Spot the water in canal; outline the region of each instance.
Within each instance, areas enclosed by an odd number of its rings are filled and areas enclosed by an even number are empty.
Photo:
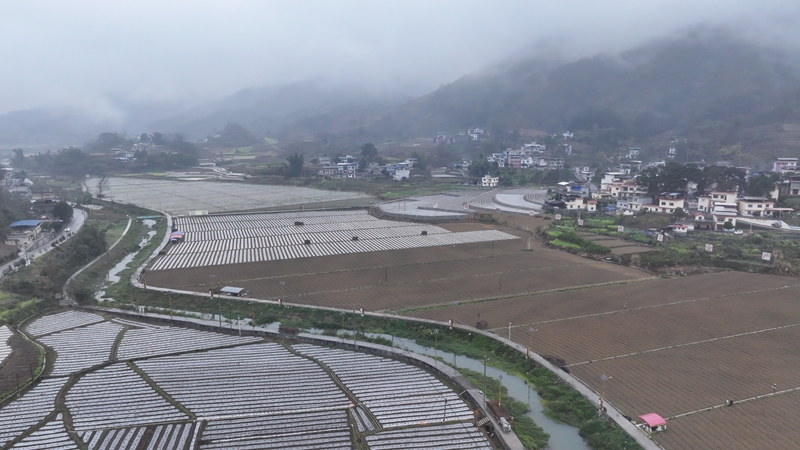
[[[537,393],[520,378],[498,369],[490,366],[486,366],[486,375],[495,379],[503,378],[499,381],[508,389],[508,395],[518,401],[529,404],[530,410],[526,415],[530,418],[550,436],[548,448],[554,450],[591,450],[579,435],[577,428],[564,424],[556,422],[544,415],[543,408]],[[394,337],[386,334],[364,333],[371,338],[379,337],[393,341],[395,347],[415,353],[433,357],[438,357],[457,368],[463,368],[482,373],[484,369],[483,362],[466,357],[428,347],[421,346],[412,340]],[[340,336],[350,334],[350,330],[339,330]],[[308,330],[312,333],[321,333],[323,330]],[[483,389],[482,385],[477,388]]]

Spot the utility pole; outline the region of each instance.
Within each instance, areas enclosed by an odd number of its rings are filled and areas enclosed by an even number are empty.
[[[607,376],[603,374],[602,376],[601,374],[602,385],[601,390],[600,405],[599,403],[600,409],[599,414],[602,415],[604,414],[604,397],[605,383],[608,379],[609,380],[613,378],[611,376]]]
[[[487,382],[486,373],[486,366],[487,358],[488,357],[484,356],[483,361],[483,374],[484,386],[483,392],[484,400],[484,404],[486,404],[486,386]]]

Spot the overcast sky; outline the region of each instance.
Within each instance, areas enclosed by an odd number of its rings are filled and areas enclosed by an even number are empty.
[[[792,28],[800,26],[800,6],[796,0],[531,0],[451,0],[401,1],[377,0],[273,1],[259,0],[157,0],[71,1],[0,0],[0,113],[39,106],[74,105],[103,111],[110,97],[130,101],[184,101],[192,103],[222,97],[245,87],[276,85],[309,78],[343,80],[422,93],[512,55],[531,45],[560,50],[571,57],[587,55],[600,51],[615,52],[685,27],[702,23],[746,29],[751,34],[788,39]]]

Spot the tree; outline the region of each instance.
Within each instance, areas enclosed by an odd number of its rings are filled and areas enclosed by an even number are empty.
[[[367,162],[371,162],[378,156],[378,151],[374,144],[370,143],[366,143],[360,147],[362,156]]]
[[[730,219],[729,219],[723,224],[723,228],[726,230],[730,230],[734,228],[734,225]]]
[[[156,145],[163,145],[167,144],[166,138],[165,137],[162,133],[158,132],[154,132],[152,135],[152,143]]]
[[[109,190],[110,188],[109,182],[107,176],[103,175],[98,180],[96,185],[98,193],[97,192],[97,197],[100,198],[104,197],[104,196],[103,192]]]
[[[674,210],[673,215],[676,219],[681,219],[687,216],[687,215],[683,209],[684,208],[679,207]]]
[[[14,159],[13,160],[16,165],[20,165],[24,164],[25,160],[25,157],[23,149],[19,148],[13,150],[14,155]]]
[[[473,158],[473,162],[469,167],[469,172],[471,176],[478,177],[482,177],[489,174],[494,175],[498,172],[497,163],[489,163],[486,157],[481,153],[477,157]]]
[[[285,162],[283,165],[285,170],[288,177],[300,177],[304,163],[304,154],[295,152],[286,158],[288,165]]]
[[[72,207],[64,201],[60,201],[53,208],[52,213],[54,217],[63,221],[64,222],[68,222],[73,216],[74,211]]]
[[[637,185],[645,187],[650,194],[673,191],[681,191],[685,190],[689,182],[698,182],[701,178],[702,172],[694,166],[685,166],[681,164],[673,162],[669,162],[665,166],[649,168],[642,171],[636,178]]]
[[[422,171],[426,171],[428,164],[428,160],[427,156],[415,151],[412,153],[412,157],[416,159],[416,163],[414,164],[414,168]]]
[[[746,194],[751,196],[766,197],[771,198],[771,194],[774,190],[778,179],[778,174],[762,174],[750,178],[745,189]]]

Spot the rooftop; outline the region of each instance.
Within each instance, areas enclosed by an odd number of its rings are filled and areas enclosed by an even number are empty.
[[[22,220],[11,223],[9,226],[12,228],[21,227],[35,227],[39,225],[42,221],[43,220]]]

